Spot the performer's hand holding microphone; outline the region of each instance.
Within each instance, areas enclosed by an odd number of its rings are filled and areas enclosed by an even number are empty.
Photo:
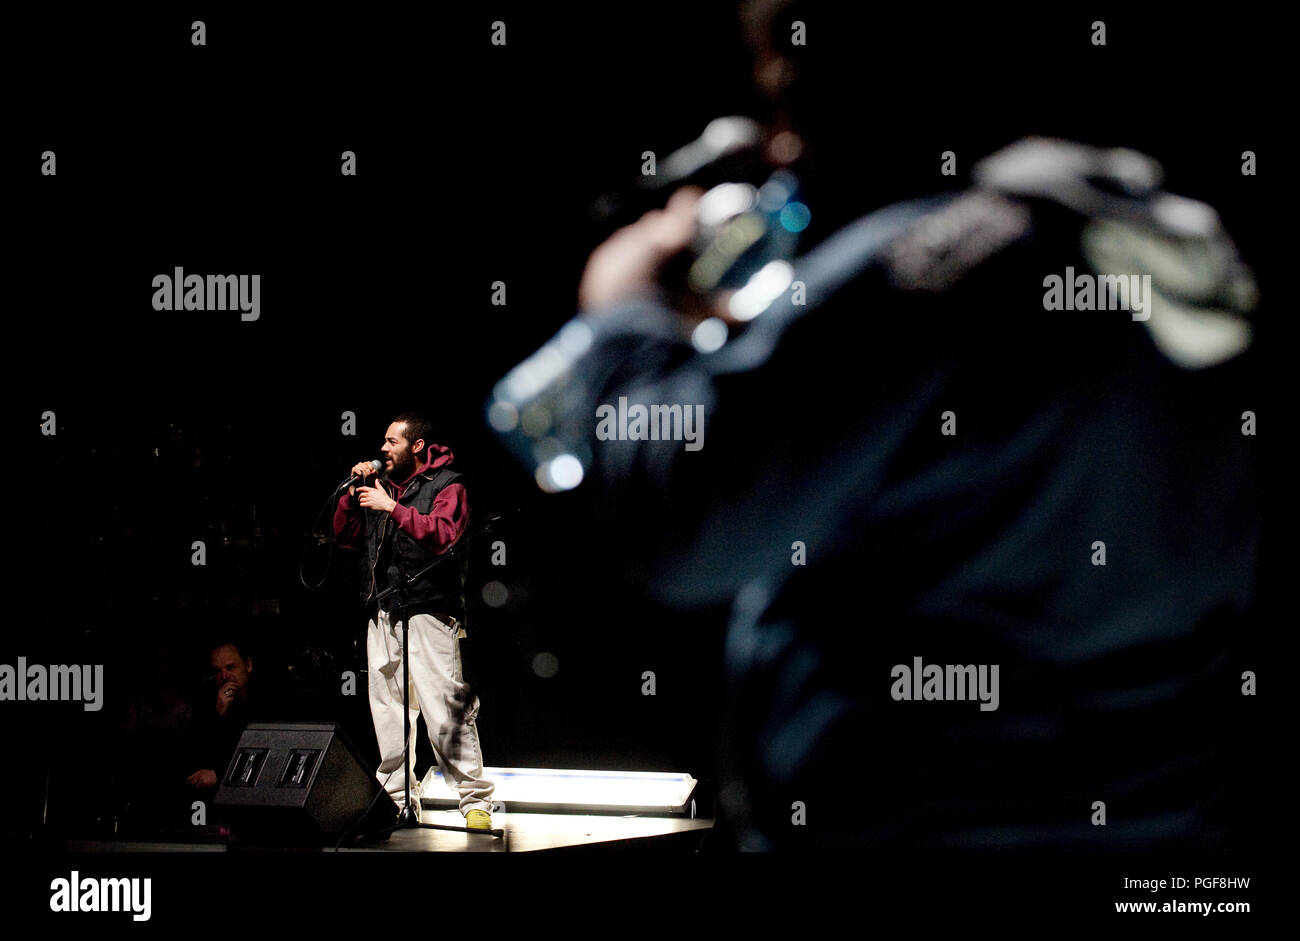
[[[367,462],[359,462],[351,468],[352,476],[341,484],[335,491],[336,495],[346,489],[348,495],[358,499],[363,507],[369,506],[364,496],[358,496],[357,491],[358,484],[365,491],[372,488],[365,487],[365,480],[383,471],[384,463],[378,459]]]
[[[352,471],[353,475],[346,483],[349,494],[355,496],[363,508],[389,512],[396,503],[384,489],[378,486],[378,480],[368,486],[364,483],[366,479],[382,471],[384,464],[380,459],[369,462],[361,462],[353,466]],[[360,491],[356,489],[360,483]]]
[[[373,476],[383,470],[384,463],[377,459],[367,462],[359,462],[351,468],[352,477],[343,485],[347,487],[349,495],[354,495],[356,485],[363,484],[366,478]]]

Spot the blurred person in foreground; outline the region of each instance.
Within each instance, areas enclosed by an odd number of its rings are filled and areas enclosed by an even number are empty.
[[[757,313],[728,290],[695,297],[671,280],[683,253],[696,248],[701,192],[684,186],[661,209],[618,231],[591,255],[578,292],[582,314],[499,386],[490,421],[555,490],[585,479],[611,524],[601,551],[644,574],[643,589],[658,602],[690,609],[729,600],[717,837],[734,848],[1219,849],[1233,845],[1236,807],[1227,751],[1242,681],[1230,644],[1252,623],[1260,522],[1250,421],[1258,288],[1211,206],[1164,192],[1160,163],[1136,151],[1033,137],[976,163],[968,189],[890,205],[849,224],[794,260]],[[773,164],[813,155],[816,96],[798,81],[815,63],[785,57],[792,4],[747,4],[757,83],[776,103],[765,142]],[[689,443],[662,417],[671,405],[704,417]],[[535,393],[550,426],[514,421]],[[806,12],[808,33],[831,28]]]

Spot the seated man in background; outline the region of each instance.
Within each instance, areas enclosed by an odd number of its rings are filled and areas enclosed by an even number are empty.
[[[198,766],[185,781],[196,793],[197,799],[210,801],[244,730],[251,718],[264,705],[259,685],[253,678],[254,661],[244,654],[237,643],[222,638],[209,649],[211,672],[206,688],[208,695],[207,699],[200,697],[195,701],[190,743],[192,762]]]

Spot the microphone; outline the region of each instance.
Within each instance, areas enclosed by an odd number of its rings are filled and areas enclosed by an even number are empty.
[[[660,205],[666,191],[688,183],[698,184],[706,189],[719,182],[752,177],[762,166],[762,128],[756,121],[739,115],[713,119],[697,139],[668,154],[659,163],[655,175],[639,177],[629,191],[602,194],[589,208],[589,216],[598,224],[612,226],[633,221],[645,212]]]
[[[366,476],[354,475],[339,486],[336,490],[341,491],[351,486],[364,483]],[[381,460],[375,459],[370,462],[373,469],[376,474],[383,470],[384,464]]]
[[[738,155],[752,155],[763,139],[761,127],[754,119],[738,116],[716,118],[707,125],[700,137],[666,156],[654,176],[642,176],[638,182],[644,188],[659,190],[679,185],[705,169]]]

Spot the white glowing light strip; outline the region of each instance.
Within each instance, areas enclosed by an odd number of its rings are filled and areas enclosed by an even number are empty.
[[[633,772],[488,767],[484,769],[484,777],[496,784],[492,799],[506,804],[545,805],[574,810],[595,808],[610,809],[623,808],[645,812],[677,812],[684,809],[698,781],[686,773]],[[421,793],[421,801],[439,805],[454,805],[459,794],[447,786],[435,766],[425,777]]]

